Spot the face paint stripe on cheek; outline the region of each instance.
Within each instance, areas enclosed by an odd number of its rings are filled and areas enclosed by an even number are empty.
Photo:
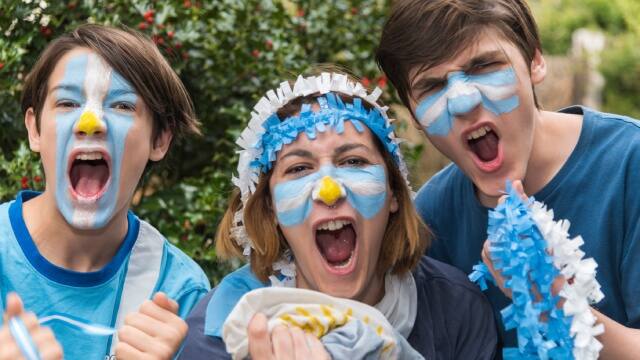
[[[503,70],[477,75],[467,75],[462,72],[454,72],[448,75],[447,86],[441,91],[422,100],[416,107],[416,117],[427,132],[432,135],[445,136],[451,131],[455,117],[469,112],[480,104],[496,115],[513,111],[519,104],[519,99],[516,93],[517,89],[517,80],[513,67]]]
[[[278,184],[274,188],[274,196],[278,219],[282,226],[293,226],[302,223],[310,214],[313,202],[312,191],[325,176],[329,176],[334,180],[345,186],[347,200],[352,207],[366,218],[369,219],[378,213],[384,204],[386,197],[387,182],[384,167],[376,165],[359,168],[336,168],[332,166],[325,166],[319,171],[299,179],[288,181]]]

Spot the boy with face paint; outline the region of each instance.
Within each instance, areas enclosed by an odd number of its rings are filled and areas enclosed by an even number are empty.
[[[0,205],[0,306],[6,310],[0,333],[0,359],[39,354],[43,358],[55,358],[60,353],[56,338],[66,359],[138,358],[169,359],[175,355],[186,333],[184,318],[195,304],[209,289],[208,279],[200,268],[152,227],[128,210],[134,191],[149,161],[159,161],[166,155],[173,138],[199,132],[191,101],[182,83],[150,40],[137,33],[99,25],[84,25],[50,43],[26,79],[22,102],[31,149],[40,153],[46,178],[44,193],[22,191],[14,201]],[[53,330],[52,334],[38,325],[44,322]]]
[[[605,325],[605,333],[598,338],[604,345],[603,358],[640,358],[640,270],[635,255],[640,253],[640,192],[634,190],[640,177],[640,123],[627,117],[600,112],[577,105],[557,112],[544,111],[538,106],[533,87],[545,79],[546,69],[535,22],[524,0],[405,0],[396,2],[384,28],[376,55],[377,61],[432,144],[453,162],[422,187],[415,200],[418,211],[433,231],[436,239],[428,254],[468,272],[482,258],[500,281],[499,276],[488,259],[487,232],[488,209],[495,206],[508,181],[520,181],[524,191],[554,210],[556,218],[571,219],[570,236],[581,235],[585,242],[583,250],[598,263],[597,278],[606,297],[591,310],[600,322]],[[511,300],[497,287],[491,287],[487,293],[497,314]],[[501,319],[497,318],[505,346],[515,346],[515,330],[505,334]]]

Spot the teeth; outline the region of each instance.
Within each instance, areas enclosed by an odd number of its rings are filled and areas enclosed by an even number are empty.
[[[487,126],[482,127],[472,132],[468,135],[468,140],[476,139],[481,137],[485,135],[492,130],[491,129],[491,128]]]
[[[344,227],[345,226],[350,224],[350,222],[345,220],[333,220],[320,224],[317,229],[320,230],[326,230],[333,231],[338,230]]]
[[[89,153],[81,153],[77,155],[75,159],[78,160],[100,160],[104,158],[100,152],[91,152]]]

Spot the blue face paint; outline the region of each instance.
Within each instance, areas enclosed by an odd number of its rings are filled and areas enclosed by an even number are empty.
[[[290,227],[300,224],[310,215],[315,195],[322,189],[324,177],[328,177],[340,186],[342,193],[339,197],[345,197],[349,204],[366,219],[370,219],[380,211],[385,203],[387,192],[387,181],[384,167],[380,165],[374,165],[363,167],[344,167],[324,166],[318,171],[300,178],[277,184],[274,188],[274,197],[278,220],[282,226]]]
[[[127,134],[134,121],[134,112],[123,110],[129,108],[135,108],[138,98],[132,86],[120,75],[95,54],[81,54],[70,59],[66,65],[63,79],[54,89],[57,102],[68,102],[74,105],[65,110],[56,112],[56,204],[67,222],[77,228],[86,229],[95,229],[104,227],[111,219],[115,212],[120,188],[122,161]],[[70,176],[71,165],[77,153],[97,153],[106,154],[109,167],[109,179],[101,192],[91,197],[82,196],[73,191]]]
[[[455,117],[466,114],[474,109],[480,104],[488,110],[497,115],[513,111],[519,104],[519,99],[516,93],[517,89],[517,77],[512,67],[503,70],[477,75],[469,75],[460,71],[450,73],[447,77],[447,85],[435,94],[428,96],[419,103],[415,112],[416,117],[428,134],[439,136],[446,136],[452,128]]]

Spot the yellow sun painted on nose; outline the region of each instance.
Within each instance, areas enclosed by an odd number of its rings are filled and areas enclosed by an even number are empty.
[[[330,206],[336,203],[343,195],[343,190],[339,183],[338,183],[333,179],[329,176],[324,176],[320,181],[320,186],[317,194],[317,198],[321,199],[324,203]]]
[[[83,112],[77,125],[76,130],[90,136],[97,132],[101,130],[102,126],[101,122],[95,113],[90,111]]]

